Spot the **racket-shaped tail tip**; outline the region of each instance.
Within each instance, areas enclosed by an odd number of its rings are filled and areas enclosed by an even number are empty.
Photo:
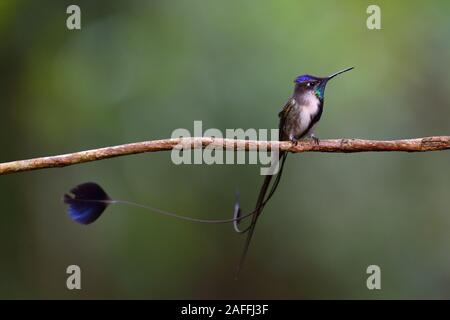
[[[68,205],[67,212],[70,218],[78,223],[86,225],[92,223],[98,219],[110,203],[111,200],[104,190],[97,184],[92,182],[88,182],[79,185],[70,190],[70,194],[64,194],[63,198],[63,202]]]

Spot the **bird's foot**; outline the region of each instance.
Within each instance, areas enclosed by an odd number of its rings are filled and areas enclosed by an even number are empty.
[[[318,145],[320,144],[320,139],[318,138],[313,134],[311,135],[310,136],[310,137],[314,142],[317,146]]]
[[[295,146],[297,146],[299,141],[297,140],[299,139],[294,138],[290,138],[290,142]]]

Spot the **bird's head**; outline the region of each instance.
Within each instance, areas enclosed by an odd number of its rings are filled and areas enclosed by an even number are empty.
[[[296,84],[296,91],[300,93],[305,93],[312,92],[321,100],[323,101],[325,88],[328,81],[340,74],[349,71],[353,69],[352,67],[339,71],[327,77],[318,77],[310,75],[301,75],[297,77],[294,81]]]

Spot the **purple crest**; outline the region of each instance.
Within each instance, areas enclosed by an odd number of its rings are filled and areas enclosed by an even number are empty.
[[[317,78],[313,76],[309,75],[300,75],[302,76],[298,76],[294,81],[294,82],[299,83],[301,83],[307,81],[317,80]]]

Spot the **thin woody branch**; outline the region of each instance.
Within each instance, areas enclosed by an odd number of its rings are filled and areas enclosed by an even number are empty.
[[[122,156],[148,152],[166,151],[183,147],[184,149],[213,148],[222,148],[228,150],[260,150],[265,151],[273,148],[294,153],[309,152],[332,152],[341,153],[393,151],[398,152],[419,152],[434,151],[450,149],[450,136],[435,136],[414,139],[392,140],[384,141],[356,139],[337,139],[321,140],[318,145],[311,141],[300,141],[296,146],[290,142],[239,140],[203,137],[197,138],[183,138],[148,141],[119,145],[60,155],[43,157],[31,159],[0,163],[0,175],[18,172],[57,167],[61,167]]]

